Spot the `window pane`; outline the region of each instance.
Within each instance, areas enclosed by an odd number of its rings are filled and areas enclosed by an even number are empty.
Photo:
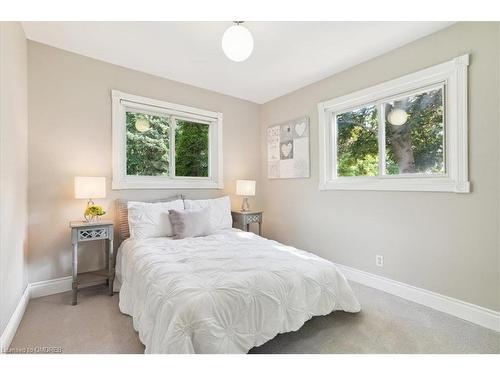
[[[337,174],[339,177],[344,176],[373,176],[378,175],[379,168],[378,161],[378,127],[377,108],[373,106],[366,107],[343,113],[336,116],[337,130]]]
[[[189,121],[177,120],[177,124],[175,132],[175,175],[189,177],[208,177],[209,134],[209,125]]]
[[[389,102],[384,104],[386,117],[385,122],[386,140],[386,173],[392,175],[406,173],[441,174],[445,172],[444,153],[443,88],[438,88]]]
[[[127,175],[156,176],[169,175],[169,119],[166,117],[134,112],[126,112],[127,144],[126,152],[127,160]]]

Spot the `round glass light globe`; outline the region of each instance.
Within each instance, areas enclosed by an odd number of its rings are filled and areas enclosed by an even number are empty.
[[[246,60],[251,54],[253,50],[254,44],[252,35],[248,29],[240,25],[233,25],[227,29],[224,33],[222,40],[222,48],[226,56],[231,60],[236,62],[240,62]]]
[[[138,118],[135,123],[135,127],[137,130],[138,131],[142,133],[148,131],[150,128],[150,123],[147,119],[143,118]]]
[[[405,110],[401,109],[393,109],[388,115],[388,122],[393,125],[396,126],[400,126],[406,123],[408,118],[408,114]]]

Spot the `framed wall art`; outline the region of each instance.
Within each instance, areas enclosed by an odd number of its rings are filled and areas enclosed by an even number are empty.
[[[281,124],[270,126],[267,130],[267,147],[268,179],[293,178],[310,178],[309,133],[309,121],[308,117],[303,117],[294,119]]]

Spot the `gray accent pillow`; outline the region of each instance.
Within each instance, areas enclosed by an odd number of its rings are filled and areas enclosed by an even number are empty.
[[[210,207],[206,207],[201,209],[185,210],[175,210],[173,209],[169,210],[169,216],[173,231],[174,239],[181,239],[191,237],[205,236],[211,234],[213,231],[210,219]]]

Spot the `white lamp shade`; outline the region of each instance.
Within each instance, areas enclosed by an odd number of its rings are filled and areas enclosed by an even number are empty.
[[[255,196],[255,190],[256,182],[253,180],[237,180],[236,185],[236,194],[242,196]]]
[[[235,25],[228,28],[225,32],[222,39],[222,48],[226,56],[231,60],[236,62],[240,62],[246,60],[251,54],[253,50],[254,44],[252,35],[248,29],[241,25]]]
[[[106,194],[105,177],[74,177],[74,194],[76,199],[82,199],[105,198]]]

